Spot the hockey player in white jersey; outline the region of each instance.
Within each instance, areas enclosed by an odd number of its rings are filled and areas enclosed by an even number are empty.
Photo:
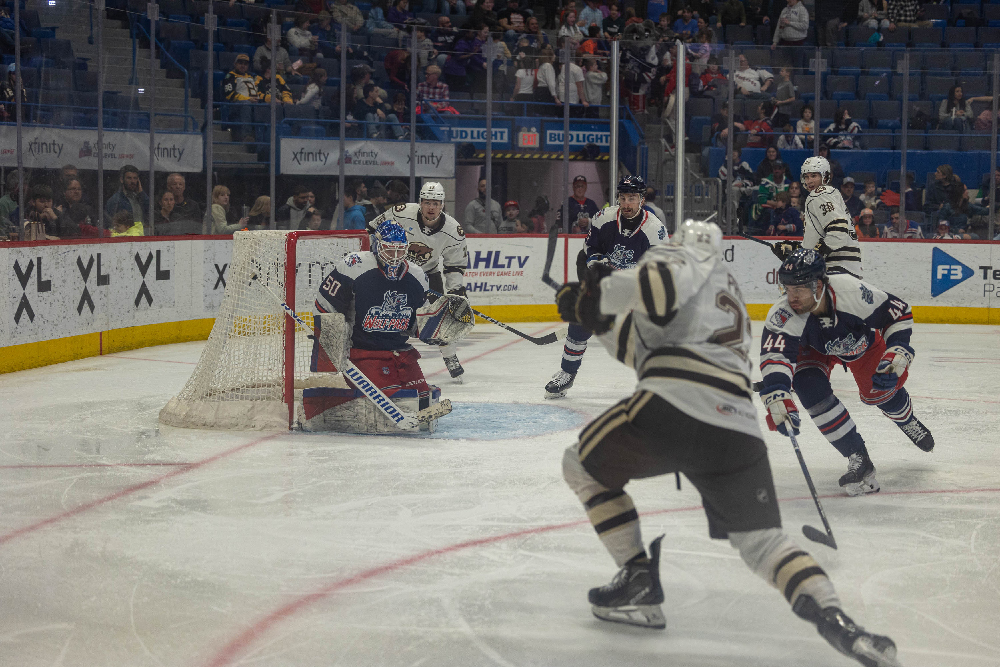
[[[581,501],[599,537],[621,570],[609,585],[589,590],[593,613],[600,619],[659,629],[666,627],[661,605],[664,599],[658,571],[661,537],[653,541],[647,555],[641,535],[638,512],[624,487],[630,480],[682,472],[701,493],[712,539],[728,539],[751,569],[782,593],[796,614],[811,623],[833,647],[868,667],[898,667],[895,644],[887,637],[870,634],[844,614],[834,586],[818,563],[784,534],[766,451],[751,398],[749,317],[736,282],[721,259],[721,230],[712,223],[686,221],[677,231],[671,244],[650,248],[636,268],[617,272],[602,264],[587,270],[584,282],[565,285],[556,297],[562,318],[592,330],[619,360],[636,369],[639,380],[636,392],[584,427],[578,444],[567,449],[563,459],[563,477]]]
[[[419,192],[419,203],[397,204],[368,223],[369,232],[384,220],[392,219],[403,227],[409,240],[409,262],[423,268],[431,290],[443,294],[466,296],[464,273],[468,264],[468,249],[464,230],[454,218],[444,212],[445,191],[441,184],[436,182],[426,182]],[[457,345],[447,344],[440,347],[444,362],[452,378],[457,382],[461,383],[464,370],[457,356]],[[433,302],[436,298],[432,295],[429,300]]]
[[[606,207],[598,213],[592,221],[585,244],[577,259],[577,271],[581,280],[586,268],[598,264],[604,264],[617,271],[634,267],[649,247],[666,242],[668,234],[663,223],[643,207],[646,190],[646,183],[639,176],[626,176],[618,182],[617,193],[618,205]],[[545,398],[562,398],[572,386],[586,350],[591,333],[581,327],[571,324],[566,337],[560,369],[545,387]]]
[[[853,219],[847,210],[841,193],[831,185],[831,173],[828,159],[821,157],[810,157],[804,161],[801,171],[801,183],[809,193],[804,206],[804,232],[802,242],[788,241],[775,243],[772,247],[775,254],[783,261],[799,247],[816,250],[825,258],[828,274],[849,274],[860,280],[863,276],[861,251]]]
[[[792,388],[823,435],[848,461],[848,472],[838,480],[849,496],[878,492],[879,486],[866,444],[846,408],[835,395],[829,379],[832,369],[841,364],[852,372],[863,403],[876,406],[922,451],[932,451],[935,442],[929,430],[916,418],[905,384],[915,352],[909,341],[913,322],[910,307],[901,299],[844,273],[827,276],[821,254],[805,248],[795,251],[779,268],[777,277],[786,294],[769,310],[761,340],[760,365],[763,378],[761,397],[769,411],[768,426],[786,435],[798,432],[799,416],[790,392]]]

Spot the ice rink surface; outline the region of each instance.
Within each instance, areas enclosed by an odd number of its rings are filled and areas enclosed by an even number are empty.
[[[857,665],[830,648],[809,625],[795,617],[780,594],[748,571],[728,542],[709,540],[699,497],[687,482],[678,493],[672,476],[629,484],[642,515],[645,541],[666,532],[661,572],[666,598],[666,632],[602,623],[591,616],[586,589],[607,583],[617,570],[560,475],[561,455],[587,421],[633,391],[634,375],[593,344],[567,399],[544,402],[542,387],[557,369],[562,346],[537,347],[486,324],[461,344],[466,384],[452,385],[438,353],[422,346],[424,371],[457,406],[432,436],[367,437],[318,434],[189,431],[157,425],[158,410],[181,388],[197,362],[202,342],[144,349],[0,376],[0,658],[0,665],[15,667],[403,666],[668,665],[675,667],[828,667]],[[849,375],[837,370],[832,379],[867,442],[883,492],[849,499],[836,484],[847,463],[806,419],[800,441],[840,547],[836,552],[801,535],[802,524],[821,525],[788,439],[766,433],[785,527],[828,571],[854,620],[895,640],[906,667],[984,667],[1000,665],[1000,327],[917,325],[913,341],[917,354],[907,385],[917,414],[936,436],[935,452],[921,453],[882,413],[861,404]],[[554,325],[526,324],[526,332],[548,332]]]

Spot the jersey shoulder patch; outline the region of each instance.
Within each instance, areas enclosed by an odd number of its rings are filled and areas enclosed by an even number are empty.
[[[465,240],[466,234],[460,223],[453,217],[447,214],[444,214],[444,222],[441,231],[450,236],[458,240]]]
[[[649,240],[651,245],[665,244],[668,239],[668,234],[665,226],[654,214],[647,212],[647,218],[642,228],[643,231]]]
[[[377,269],[377,261],[374,255],[370,252],[362,252],[358,253],[350,253],[343,258],[337,267],[337,271],[343,275],[352,279],[356,279],[363,274],[370,270]]]
[[[596,228],[600,228],[609,222],[616,222],[620,206],[614,205],[616,206],[610,206],[600,210],[597,214],[591,221],[591,227]]]
[[[886,299],[884,292],[847,274],[833,274],[828,277],[830,285],[836,296],[836,305],[837,311],[854,315],[864,319],[877,309]]]
[[[769,311],[765,321],[765,327],[770,330],[776,333],[783,333],[797,337],[801,335],[808,320],[808,315],[799,315],[795,313],[789,305],[786,297],[782,297],[779,301],[774,304]]]

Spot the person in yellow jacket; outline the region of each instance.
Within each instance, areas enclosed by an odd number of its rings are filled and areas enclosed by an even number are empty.
[[[144,236],[144,230],[142,221],[132,221],[132,215],[127,211],[120,211],[112,218],[112,228],[111,237],[134,236]]]
[[[263,75],[256,78],[254,83],[258,93],[259,100],[268,104],[271,101],[270,88],[271,69],[269,60],[265,59],[262,61],[263,67]],[[280,73],[276,73],[275,80],[279,101],[283,104],[294,104],[291,92],[284,79]]]
[[[241,139],[246,142],[252,142],[256,141],[252,127],[253,113],[251,105],[260,101],[261,96],[257,87],[257,80],[261,79],[249,73],[249,57],[245,54],[239,54],[236,58],[233,69],[227,74],[222,83],[222,89],[226,102],[235,103],[228,114],[230,120],[239,120],[242,125],[242,134]],[[234,137],[238,126],[232,126]],[[227,119],[224,113],[224,120]]]

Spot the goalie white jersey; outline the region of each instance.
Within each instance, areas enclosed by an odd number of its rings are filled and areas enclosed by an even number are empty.
[[[863,277],[861,253],[854,222],[847,210],[840,192],[830,186],[821,185],[809,194],[805,203],[805,226],[802,247],[819,250],[825,257],[828,274],[847,273],[859,279]]]
[[[718,257],[707,258],[678,245],[660,245],[649,248],[635,268],[616,272],[601,281],[601,312],[618,316],[612,330],[601,336],[601,341],[618,360],[635,369],[639,378],[638,389],[653,392],[687,414],[711,425],[761,437],[756,410],[751,398],[750,320],[736,281]]]
[[[460,224],[452,217],[442,211],[441,215],[444,219],[443,225],[437,230],[432,230],[422,223],[420,213],[420,204],[416,203],[395,205],[368,223],[369,234],[382,221],[391,219],[401,225],[406,232],[409,243],[408,260],[422,269],[428,276],[443,271],[445,291],[451,291],[464,285],[464,272],[468,264],[468,252],[465,233]]]

